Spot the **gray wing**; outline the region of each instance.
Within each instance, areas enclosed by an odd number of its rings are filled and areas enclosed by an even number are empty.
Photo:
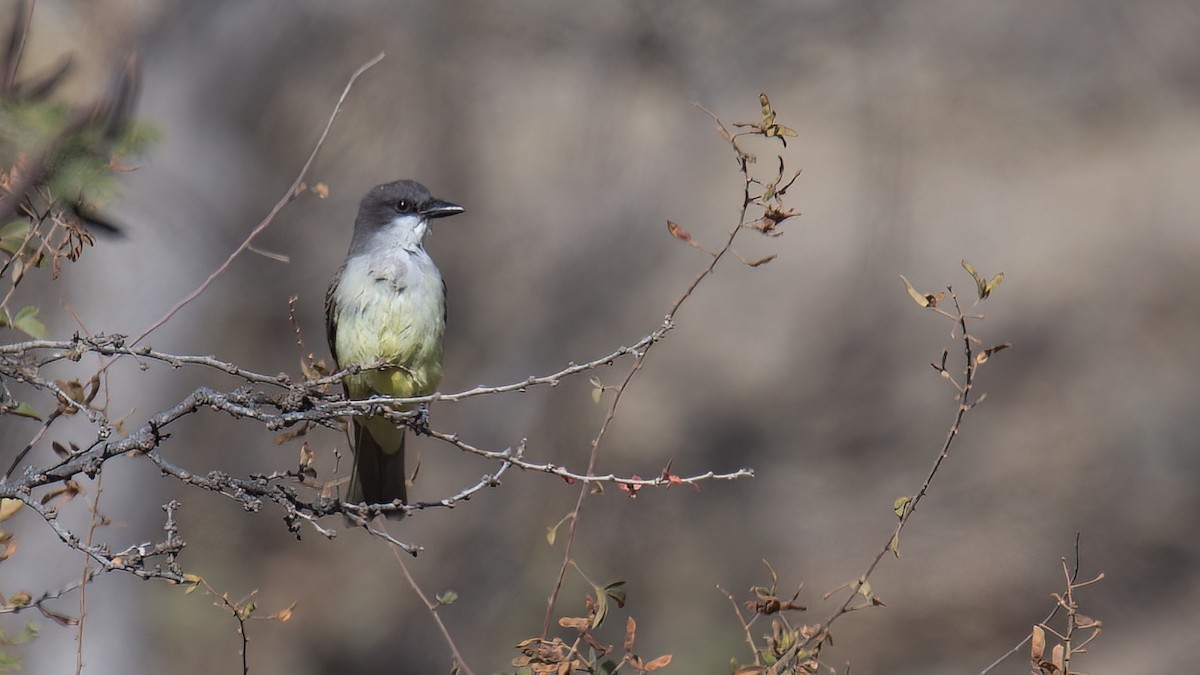
[[[336,365],[340,363],[336,348],[337,316],[334,298],[335,291],[340,283],[341,279],[346,267],[345,261],[336,272],[327,290],[325,301],[326,324],[327,338],[329,348]]]

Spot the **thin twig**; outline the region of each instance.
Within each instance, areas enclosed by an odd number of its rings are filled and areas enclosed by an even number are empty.
[[[742,627],[745,635],[746,641],[750,648],[751,653],[754,655],[754,663],[757,667],[761,665],[761,660],[759,650],[755,643],[750,629],[753,622],[758,617],[757,613],[753,619],[749,622],[746,621],[740,607],[733,595],[720,586],[717,586],[718,590],[729,600]]]
[[[129,343],[132,347],[169,320],[180,310],[207,290],[218,277],[228,269],[236,258],[250,248],[255,238],[271,224],[284,207],[302,193],[304,180],[319,151],[323,145],[344,102],[356,80],[367,70],[381,61],[385,55],[381,52],[358,68],[351,76],[336,104],[323,131],[306,161],[290,187],[267,215],[217,269],[212,272],[200,285],[170,308],[157,320],[151,324]]]
[[[80,591],[79,606],[79,613],[76,640],[77,644],[76,657],[76,675],[82,674],[83,664],[84,629],[87,615],[87,586],[92,574],[91,560],[85,556],[83,562],[83,569],[79,586]],[[95,532],[98,526],[104,519],[99,510],[100,499],[103,491],[103,473],[101,472],[97,477],[95,484],[95,495],[91,508],[91,520],[86,541],[88,548],[93,545]]]
[[[737,235],[742,229],[746,221],[747,210],[753,202],[749,193],[750,183],[745,155],[717,118],[710,112],[724,136],[733,146],[739,157],[739,163],[746,180],[744,185],[743,200],[737,223],[730,231],[723,247],[711,255],[709,263],[692,281],[671,306],[663,322],[664,328],[673,326],[675,315],[703,280],[712,274],[717,264],[731,249]],[[543,625],[542,639],[548,636],[557,599],[561,591],[567,568],[571,561],[573,546],[583,503],[592,487],[586,483],[581,486],[574,508],[568,516],[570,522],[564,548],[563,559],[551,594],[548,599]],[[654,342],[650,342],[640,351],[636,352],[633,364],[616,390],[599,430],[592,441],[586,473],[593,476],[598,455],[598,449],[614,418],[625,391],[641,367]]]
[[[38,597],[25,604],[8,604],[0,606],[0,615],[7,614],[15,614],[32,609],[37,609],[45,611],[44,603],[59,599],[79,589],[84,581],[77,580],[58,589],[50,591],[45,591]],[[103,571],[103,568],[92,566],[84,576],[88,582]]]
[[[651,487],[669,487],[673,485],[692,485],[707,481],[723,481],[754,477],[754,469],[744,468],[729,473],[717,473],[710,471],[691,476],[678,476],[664,472],[658,476],[651,478],[624,477],[612,473],[601,475],[574,472],[560,465],[547,463],[533,463],[521,459],[520,453],[515,453],[511,447],[500,451],[490,451],[479,448],[461,441],[456,434],[449,434],[430,429],[428,432],[430,436],[451,444],[460,449],[487,459],[497,459],[523,470],[545,473],[559,477],[570,483],[579,482],[589,484],[610,483],[634,488]]]
[[[442,620],[438,611],[440,604],[431,602],[413,577],[398,547],[392,546],[390,548],[396,560],[400,566],[407,582],[418,596],[435,622],[450,650],[457,669],[466,675],[475,675],[463,657],[446,625]]]
[[[882,560],[890,552],[895,552],[894,545],[921,501],[925,497],[943,462],[948,458],[950,449],[958,435],[965,415],[973,406],[970,396],[973,390],[975,374],[978,365],[975,359],[973,340],[967,327],[967,316],[960,307],[957,295],[953,290],[948,288],[957,313],[953,316],[961,333],[965,360],[964,373],[964,382],[959,389],[958,403],[953,422],[921,488],[904,507],[904,511],[887,542],[874,557],[862,575],[848,585],[850,592],[846,598],[809,638],[795,644],[767,673],[774,675],[800,651],[814,649],[830,638],[830,627],[837,619],[853,610],[850,605],[861,596],[860,592]]]
[[[249,382],[286,388],[296,386],[311,389],[340,382],[346,374],[357,372],[351,367],[317,379],[296,382],[285,374],[268,374],[252,371],[212,356],[171,354],[144,347],[137,348],[130,346],[122,336],[104,336],[100,335],[76,340],[32,340],[0,346],[0,355],[25,356],[33,352],[44,350],[57,350],[36,363],[38,367],[64,360],[77,360],[86,351],[108,356],[126,355],[159,361],[176,368],[185,365],[205,366],[242,378]],[[494,386],[479,385],[471,389],[447,394],[437,393],[425,396],[404,398],[386,397],[375,397],[363,403],[394,406],[441,401],[454,402],[475,397],[503,393],[522,392],[533,386],[556,386],[566,378],[611,364],[620,358],[643,351],[652,344],[663,339],[673,326],[664,324],[629,346],[622,346],[604,355],[583,363],[572,362],[562,369],[546,375],[532,376],[518,382]]]
[[[994,669],[1001,663],[1024,647],[1032,639],[1032,633],[1029,633],[1019,642],[978,673],[978,675],[986,675]],[[1068,587],[1076,582],[1079,573],[1080,565],[1079,545],[1080,541],[1080,533],[1076,532],[1074,544],[1074,568],[1069,578]],[[1048,624],[1058,613],[1062,607],[1058,602],[1051,610],[1038,624]]]

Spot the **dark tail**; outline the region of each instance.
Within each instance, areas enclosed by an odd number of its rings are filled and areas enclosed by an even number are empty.
[[[356,418],[353,423],[353,444],[355,456],[355,469],[349,489],[349,501],[373,504],[388,504],[398,499],[403,503],[407,503],[404,457],[404,430],[399,430],[399,448],[384,448]],[[403,518],[403,512],[388,513],[389,518]]]

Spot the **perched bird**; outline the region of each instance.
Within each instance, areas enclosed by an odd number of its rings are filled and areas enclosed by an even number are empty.
[[[350,399],[365,399],[373,396],[410,397],[433,394],[442,377],[443,337],[446,320],[445,284],[423,244],[432,219],[463,213],[464,207],[434,198],[426,188],[415,181],[403,180],[374,187],[361,201],[347,257],[335,274],[326,296],[327,338],[337,367],[360,366],[362,371],[344,377],[344,389]],[[382,416],[356,417],[351,424],[355,465],[348,500],[376,504],[407,501],[404,459],[405,429]]]

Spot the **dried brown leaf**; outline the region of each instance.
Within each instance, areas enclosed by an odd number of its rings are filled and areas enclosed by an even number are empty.
[[[978,353],[975,359],[977,364],[982,364],[987,362],[993,354],[1000,352],[1011,347],[1012,343],[1004,343],[990,347]]]
[[[51,611],[43,606],[39,605],[38,609],[45,617],[51,619],[61,626],[66,627],[75,626],[79,624],[79,619],[77,618]]]
[[[286,622],[292,618],[293,612],[296,605],[294,601],[290,606],[268,617],[268,619],[273,619],[282,622]]]
[[[0,561],[6,560],[12,557],[15,553],[18,547],[18,541],[11,533],[7,533],[0,531],[0,544],[3,544],[3,550],[0,550]]]
[[[642,669],[647,672],[651,672],[665,667],[669,665],[672,659],[672,655],[667,654],[656,658],[645,664]]]
[[[301,423],[294,428],[278,434],[273,440],[273,445],[281,445],[303,436],[307,435],[310,425]]]
[[[561,627],[577,630],[582,633],[587,631],[591,621],[586,617],[561,617],[558,622]]]
[[[693,242],[691,234],[685,229],[677,223],[671,220],[667,220],[667,226],[670,234],[677,239],[692,244]]]

